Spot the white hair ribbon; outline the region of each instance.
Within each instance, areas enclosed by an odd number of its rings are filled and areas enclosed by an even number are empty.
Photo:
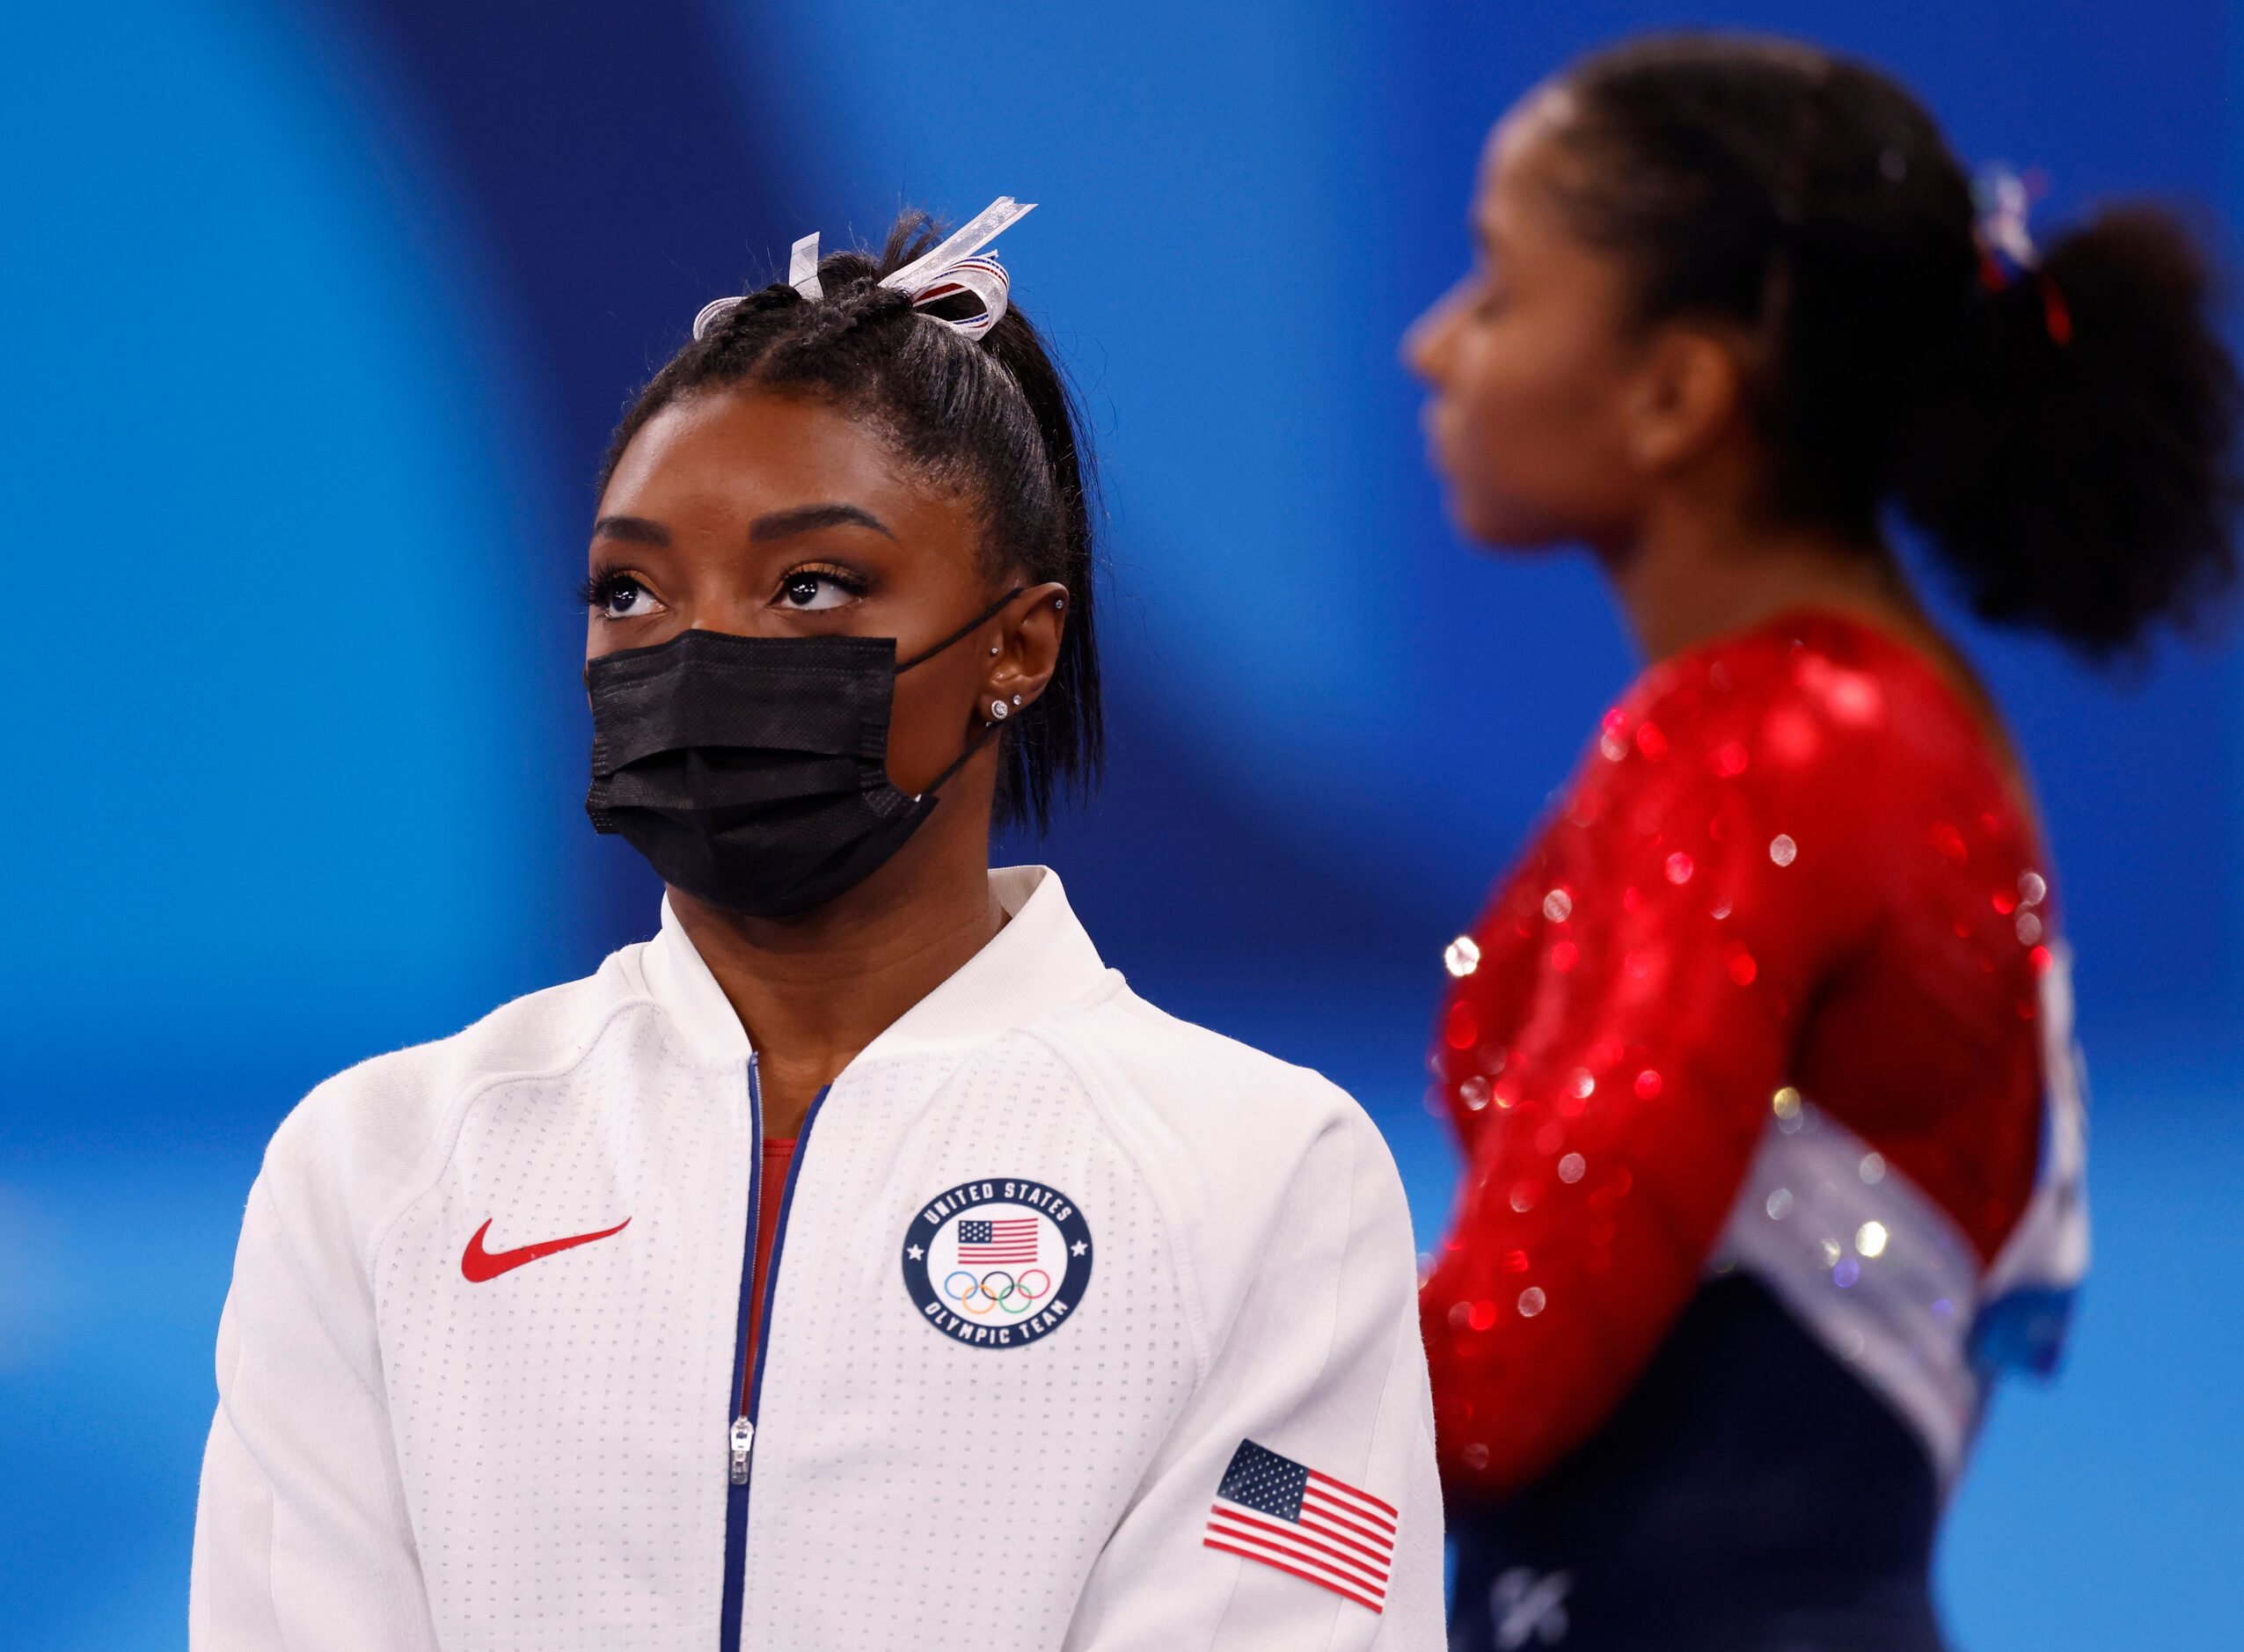
[[[797,240],[791,248],[788,281],[805,300],[815,301],[822,297],[822,286],[818,274],[820,236],[815,231]],[[713,300],[698,311],[692,325],[691,336],[698,340],[703,338],[731,311],[743,301],[742,296],[734,295]]]
[[[883,279],[881,284],[907,293],[919,308],[969,294],[982,306],[976,313],[962,318],[932,315],[970,339],[982,338],[1001,319],[1008,305],[1009,277],[993,252],[983,254],[982,251],[1035,206],[1002,195],[969,223],[924,255]]]
[[[954,329],[970,340],[978,340],[988,333],[1008,310],[1009,276],[993,254],[982,254],[944,266],[928,278],[928,283],[912,294],[914,304],[922,313]],[[976,307],[965,315],[938,314],[933,305],[963,296],[970,298]]]
[[[794,242],[791,250],[788,282],[806,300],[815,301],[822,297],[822,284],[819,276],[820,239],[819,232],[814,231]]]
[[[742,302],[739,296],[728,296],[710,302],[698,312],[692,324],[691,335],[697,340],[703,339],[723,317]]]
[[[923,312],[974,340],[983,337],[1002,318],[1009,304],[1009,276],[993,252],[983,250],[1036,205],[1003,196],[925,254],[882,279],[881,285],[904,292]],[[797,240],[791,249],[788,281],[806,300],[815,301],[824,296],[818,270],[820,236],[815,231]],[[743,299],[732,296],[713,301],[696,314],[691,336],[700,339]],[[969,296],[980,305],[973,314],[961,318],[935,314],[929,306],[963,296]]]

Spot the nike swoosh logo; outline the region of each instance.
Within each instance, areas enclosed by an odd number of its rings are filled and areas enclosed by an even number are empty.
[[[546,1256],[612,1236],[629,1225],[628,1218],[610,1229],[545,1241],[494,1254],[484,1250],[484,1239],[493,1221],[488,1218],[470,1239],[461,1257],[461,1272],[471,1283],[480,1283]]]

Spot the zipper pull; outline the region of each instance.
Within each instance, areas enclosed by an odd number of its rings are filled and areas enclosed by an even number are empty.
[[[728,1437],[730,1451],[730,1483],[735,1486],[747,1485],[749,1478],[749,1462],[755,1430],[755,1424],[743,1414],[735,1419],[730,1427]]]

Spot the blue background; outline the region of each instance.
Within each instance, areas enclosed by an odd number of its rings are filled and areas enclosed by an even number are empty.
[[[266,1135],[310,1083],[367,1054],[453,1030],[508,996],[578,973],[654,921],[647,874],[584,825],[577,578],[595,457],[625,394],[674,347],[702,301],[769,274],[797,233],[874,236],[903,201],[965,217],[1000,191],[1043,203],[1005,244],[1020,300],[1054,333],[1083,386],[1107,462],[1115,762],[1103,799],[1044,845],[1109,956],[1158,1002],[1332,1072],[1374,1108],[1403,1162],[1425,1243],[1445,1207],[1448,1152],[1419,1095],[1440,945],[1465,923],[1634,662],[1594,578],[1573,559],[1497,563],[1458,546],[1425,472],[1398,333],[1463,265],[1465,206],[1480,135],[1511,98],[1583,45],[1684,14],[1652,5],[1010,4],[941,14],[887,0],[779,6],[517,0],[104,0],[18,11],[0,63],[5,428],[21,622],[0,662],[17,749],[0,818],[0,1619],[13,1642],[62,1649],[178,1645],[214,1331],[241,1204]],[[2244,1428],[2229,1397],[2244,1338],[2229,1271],[2240,1250],[2238,908],[2244,900],[2244,656],[2220,640],[2099,678],[2038,642],[1964,629],[2035,759],[2059,858],[2096,1080],[2097,1271],[2065,1380],[2003,1396],[1942,1547],[1941,1589],[1964,1647],[2217,1647],[2244,1620]],[[2238,18],[2212,0],[2152,0],[2126,9],[1912,3],[1722,7],[1713,20],[1787,28],[1875,55],[1925,93],[1967,157],[2044,167],[2054,215],[2133,190],[2190,199],[2223,246],[2239,216]]]

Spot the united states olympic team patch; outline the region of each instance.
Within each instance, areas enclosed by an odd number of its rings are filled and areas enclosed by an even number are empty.
[[[968,1181],[938,1194],[914,1215],[903,1244],[902,1261],[906,1289],[929,1325],[967,1346],[992,1349],[1020,1348],[1040,1340],[1066,1322],[1081,1304],[1094,1257],[1090,1231],[1080,1210],[1061,1192],[1035,1181],[990,1179]]]

